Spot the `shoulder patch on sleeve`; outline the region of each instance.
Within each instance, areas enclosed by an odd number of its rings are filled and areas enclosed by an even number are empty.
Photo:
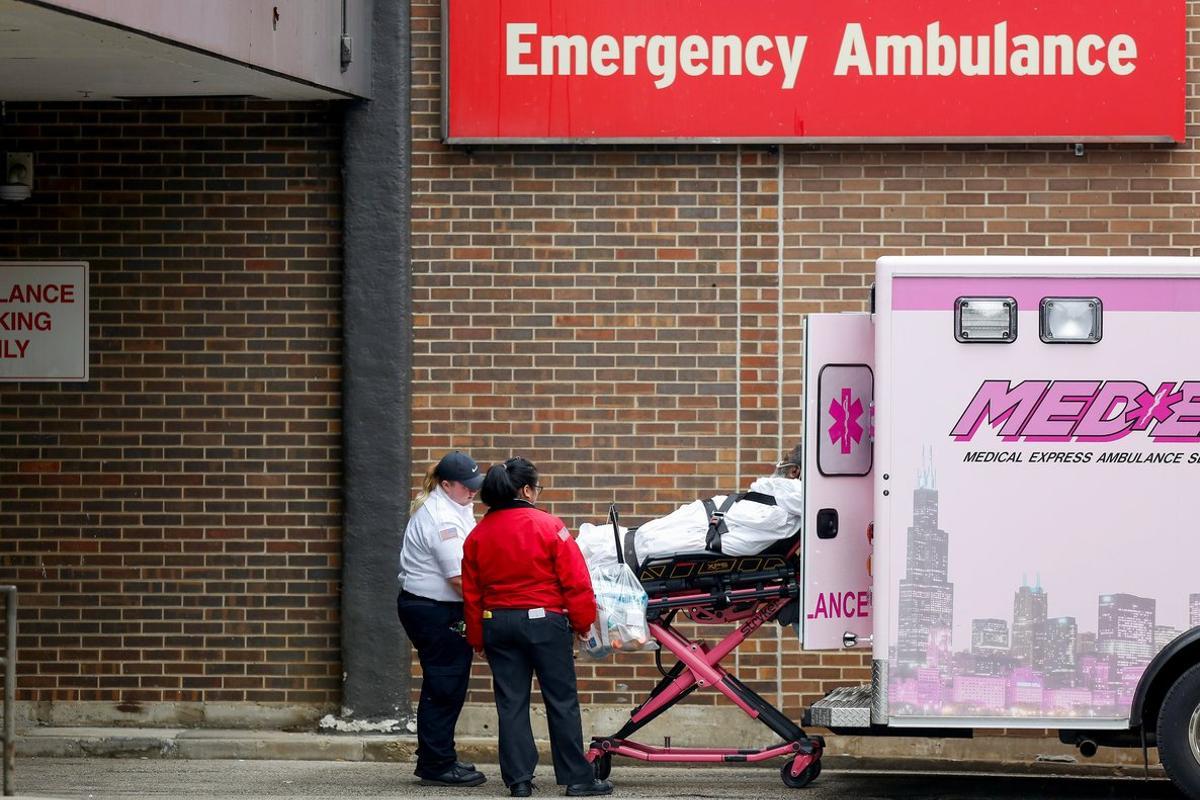
[[[458,530],[455,528],[445,528],[440,531],[440,537],[442,541],[447,541],[458,538]]]
[[[566,541],[570,538],[570,534],[568,530],[564,527],[559,530],[557,535],[561,540]]]

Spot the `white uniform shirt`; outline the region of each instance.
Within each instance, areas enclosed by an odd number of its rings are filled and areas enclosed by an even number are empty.
[[[461,596],[447,580],[460,575],[464,540],[474,526],[473,503],[463,507],[455,502],[438,485],[408,522],[399,560],[399,578],[402,588],[409,593],[439,601],[461,601]]]

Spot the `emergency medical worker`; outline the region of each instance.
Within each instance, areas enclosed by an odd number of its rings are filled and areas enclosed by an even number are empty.
[[[400,579],[402,587],[397,603],[399,618],[419,657],[422,670],[422,684],[417,717],[417,762],[415,772],[423,785],[478,786],[487,779],[470,764],[458,762],[453,732],[466,698],[473,651],[459,631],[463,619],[461,563],[464,542],[475,525],[472,502],[485,477],[476,462],[463,452],[450,452],[428,471],[422,491],[413,503],[400,554]]]
[[[595,778],[592,765],[585,759],[574,663],[572,631],[584,636],[597,615],[588,571],[577,545],[560,519],[535,507],[542,488],[535,465],[522,458],[511,458],[487,471],[480,497],[490,508],[465,543],[463,563],[463,586],[467,642],[477,651],[483,650],[492,669],[495,700],[499,719],[499,756],[502,778],[514,797],[530,797],[537,755],[530,723],[531,681],[536,673],[546,708],[556,783],[566,786],[569,797],[611,794],[612,784]]]

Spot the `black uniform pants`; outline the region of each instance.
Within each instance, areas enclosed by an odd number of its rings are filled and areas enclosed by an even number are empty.
[[[405,631],[417,652],[422,670],[422,684],[417,716],[417,774],[438,775],[450,768],[457,759],[454,737],[454,731],[466,697],[473,653],[464,637],[450,628],[463,620],[463,604],[431,600],[402,591],[397,602],[398,615]]]
[[[530,723],[531,678],[536,673],[546,709],[556,783],[566,785],[592,782],[594,771],[584,756],[581,718],[577,694],[572,632],[565,616],[551,612],[540,618],[530,619],[527,610],[500,609],[491,611],[492,617],[483,621],[485,652],[493,674],[494,693],[499,719],[499,756],[502,778],[507,786],[532,779],[538,758]]]

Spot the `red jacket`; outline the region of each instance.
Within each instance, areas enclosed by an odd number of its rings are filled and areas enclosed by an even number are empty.
[[[489,511],[470,533],[465,541],[462,568],[465,625],[467,642],[477,651],[483,648],[483,611],[501,608],[531,609],[540,607],[552,611],[566,611],[572,630],[584,635],[596,617],[596,606],[588,571],[580,550],[560,518],[523,503],[514,507]]]

